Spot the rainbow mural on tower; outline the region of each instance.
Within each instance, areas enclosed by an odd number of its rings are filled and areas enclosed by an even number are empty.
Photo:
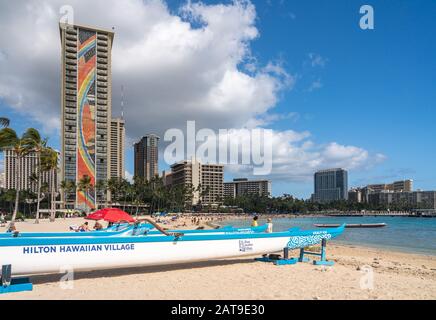
[[[79,30],[78,51],[78,124],[77,171],[76,183],[79,184],[79,182],[84,176],[88,176],[91,181],[91,185],[95,187],[96,175],[96,105],[95,97],[96,87],[96,33],[88,30]],[[96,199],[95,188],[91,187],[89,191],[77,191],[76,198],[78,208],[87,208],[92,209],[96,208]]]

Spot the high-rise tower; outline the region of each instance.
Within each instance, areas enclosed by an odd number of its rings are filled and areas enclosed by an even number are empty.
[[[152,178],[159,174],[158,165],[158,149],[159,137],[154,134],[149,134],[141,138],[141,140],[134,145],[134,176],[144,178],[148,181]]]
[[[61,138],[62,143],[61,158],[61,180],[73,181],[77,185],[87,175],[90,179],[92,188],[82,188],[67,196],[66,202],[79,208],[88,209],[96,208],[98,199],[102,201],[107,195],[103,193],[97,195],[94,187],[99,180],[105,180],[110,177],[111,105],[111,52],[114,35],[112,31],[103,30],[85,26],[64,24],[60,23],[60,30],[62,53],[61,106],[62,119]]]

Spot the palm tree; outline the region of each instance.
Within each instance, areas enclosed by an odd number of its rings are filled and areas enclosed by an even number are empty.
[[[4,127],[8,127],[10,123],[10,120],[8,118],[4,117],[0,117],[0,126]]]
[[[111,201],[113,202],[118,200],[119,180],[118,178],[110,178],[107,183],[107,187],[110,193]]]
[[[31,128],[26,131],[24,135],[32,149],[37,155],[37,162],[36,166],[37,174],[37,179],[33,179],[38,183],[37,190],[37,210],[36,215],[35,224],[39,224],[40,206],[40,198],[42,178],[41,175],[41,155],[45,148],[47,148],[47,139],[43,139],[40,134],[36,129]]]
[[[97,192],[97,196],[100,192],[102,193],[105,200],[105,207],[109,206],[107,205],[108,199],[106,193],[108,189],[108,185],[107,181],[103,180],[97,180],[96,186],[95,187]],[[98,201],[97,204],[98,206]]]
[[[50,195],[51,193],[51,207],[50,220],[52,223],[55,219],[56,213],[56,204],[55,206],[56,195],[55,174],[58,168],[58,152],[50,147],[47,147],[41,150],[41,167],[42,171],[46,171],[49,172],[51,179],[51,184],[50,188],[51,190]]]
[[[0,130],[0,149],[4,150],[6,149],[10,149],[14,152],[16,157],[15,166],[15,170],[16,192],[14,212],[11,221],[10,225],[12,225],[15,221],[18,210],[19,200],[19,183],[18,185],[19,178],[19,174],[21,161],[31,150],[31,146],[29,145],[29,141],[25,138],[25,134],[20,138],[14,130],[10,128],[4,128]]]
[[[74,181],[70,180],[63,180],[60,185],[60,188],[63,190],[64,194],[64,199],[66,204],[67,196],[68,194],[76,190],[76,185]]]
[[[84,175],[79,181],[78,186],[78,190],[83,191],[85,195],[85,200],[89,200],[87,198],[89,190],[91,190],[93,186],[92,183],[91,179],[88,175]]]

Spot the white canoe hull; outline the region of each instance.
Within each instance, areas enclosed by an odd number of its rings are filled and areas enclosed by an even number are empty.
[[[283,237],[240,239],[228,239],[218,240],[158,242],[138,242],[102,244],[79,244],[32,246],[20,246],[0,247],[0,265],[12,264],[12,274],[18,275],[49,273],[64,273],[68,271],[76,271],[145,266],[160,265],[218,259],[251,255],[257,255],[280,251],[285,247],[290,239],[288,235]]]

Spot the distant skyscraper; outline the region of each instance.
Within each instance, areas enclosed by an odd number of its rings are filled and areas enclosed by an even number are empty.
[[[84,26],[60,24],[60,29],[62,52],[61,109],[62,120],[61,135],[62,148],[61,153],[61,180],[70,180],[77,184],[85,176],[89,176],[94,187],[98,180],[106,180],[111,174],[110,139],[111,129],[111,54],[114,32]],[[70,202],[81,208],[96,208],[96,196],[95,187],[88,191],[79,190],[74,194],[68,196]]]
[[[141,138],[141,140],[134,145],[134,176],[144,178],[148,181],[155,176],[159,175],[158,164],[158,146],[160,138],[156,135],[152,134],[149,134]]]
[[[124,178],[125,174],[125,161],[124,157],[125,147],[125,120],[116,118],[111,120],[111,142],[110,151],[111,155],[110,164],[110,178]]]
[[[346,170],[342,169],[329,169],[316,172],[314,176],[314,191],[313,200],[317,202],[326,202],[338,200],[348,200],[348,175]]]

